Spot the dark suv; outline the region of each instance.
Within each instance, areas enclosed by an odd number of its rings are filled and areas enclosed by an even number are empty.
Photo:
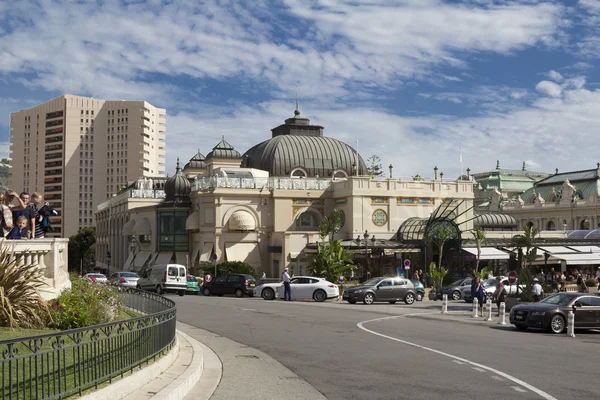
[[[256,286],[256,281],[252,275],[240,274],[225,274],[223,275],[219,275],[210,282],[204,282],[201,292],[204,296],[216,295],[221,296],[227,294],[235,294],[236,297],[243,297],[244,295],[253,296],[253,291]]]

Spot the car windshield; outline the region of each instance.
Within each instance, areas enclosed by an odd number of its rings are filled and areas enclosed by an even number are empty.
[[[373,286],[377,284],[383,280],[385,278],[373,278],[363,282],[362,286]]]
[[[139,278],[139,275],[136,273],[128,272],[124,272],[126,273],[120,273],[121,277],[128,278]]]
[[[447,286],[460,286],[464,280],[463,279],[459,279],[461,280],[458,280],[454,282],[453,282],[449,285]]]
[[[91,274],[90,276],[95,278],[98,279],[107,278],[102,274]]]
[[[496,279],[488,279],[483,283],[484,287],[495,286],[497,286],[497,282]]]
[[[568,305],[577,295],[578,294],[566,293],[558,293],[545,298],[539,302],[542,303],[563,306]]]

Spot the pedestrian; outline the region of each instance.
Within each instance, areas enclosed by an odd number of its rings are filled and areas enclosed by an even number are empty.
[[[421,283],[422,283],[424,287],[425,285],[425,276],[422,269],[419,270],[419,274],[420,278],[419,279]]]
[[[29,239],[31,235],[30,231],[27,227],[28,220],[26,216],[20,216],[17,220],[17,226],[13,227],[7,236],[7,239]]]
[[[282,279],[284,284],[284,301],[291,301],[291,292],[290,277],[288,273],[288,268],[286,267],[282,275]]]
[[[486,292],[484,288],[480,278],[475,276],[471,289],[473,299],[477,299],[478,301],[478,307],[482,317],[483,317],[483,305]]]
[[[32,201],[31,206],[34,217],[34,226],[33,230],[34,234],[34,238],[45,238],[45,232],[43,227],[42,222],[44,218],[39,211],[43,206],[43,197],[39,192],[34,192],[31,196]]]
[[[581,274],[579,274],[577,280],[578,293],[579,292],[583,293],[587,292],[587,286],[584,278],[583,278]]]
[[[9,207],[6,203],[6,197],[4,193],[0,193],[0,234],[2,238],[6,237],[6,236],[10,231],[13,227],[12,213]]]
[[[534,302],[539,302],[543,297],[543,289],[539,282],[539,280],[537,277],[533,279],[534,284],[533,285],[532,290]]]
[[[262,278],[262,280],[266,279],[266,272],[263,272],[261,280]]]
[[[34,237],[33,236],[33,231],[35,224],[34,213],[32,208],[29,204],[29,194],[26,192],[22,192],[18,199],[19,204],[12,209],[13,221],[17,221],[20,216],[25,216],[28,222],[27,228],[29,232],[30,238]],[[14,203],[11,199],[11,203],[14,204]],[[23,206],[25,208],[20,208]],[[13,194],[13,198],[15,197]]]
[[[498,312],[497,316],[500,316],[500,304],[505,302],[505,297],[507,293],[506,289],[502,281],[500,276],[499,276],[495,278],[497,282],[496,289],[496,304],[498,308]]]

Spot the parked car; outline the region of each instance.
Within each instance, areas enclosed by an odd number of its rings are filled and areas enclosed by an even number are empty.
[[[422,301],[424,297],[425,293],[425,289],[423,284],[418,280],[414,279],[415,280],[411,280],[411,281],[415,287],[416,293],[416,300],[418,301]]]
[[[440,300],[445,293],[448,297],[448,299],[455,300],[459,300],[463,298],[466,291],[471,291],[472,277],[460,279],[446,286],[442,287],[441,292],[437,295]]]
[[[254,296],[254,289],[256,286],[256,280],[252,275],[242,274],[224,274],[212,279],[211,282],[204,282],[201,289],[202,294],[206,296],[215,295],[221,296],[227,294],[233,294],[237,297],[242,297],[245,295]]]
[[[484,281],[484,287],[486,291],[486,298],[493,300],[496,292],[497,282],[496,278],[491,278]],[[510,285],[508,278],[501,277],[506,290],[507,294],[516,294],[518,289],[521,293],[524,289],[525,286],[516,284]],[[464,292],[464,298],[465,302],[471,303],[473,301],[472,296],[471,290],[470,288]]]
[[[156,293],[161,295],[166,292],[174,292],[182,296],[184,295],[187,289],[187,274],[185,265],[175,264],[158,264],[152,266],[143,273],[136,286],[139,289],[156,292]]]
[[[84,275],[85,280],[86,279],[88,279],[94,282],[101,283],[107,283],[108,279],[107,278],[104,274],[98,273],[88,273]]]
[[[401,277],[377,277],[366,281],[360,286],[344,290],[343,295],[343,300],[347,301],[351,304],[361,301],[365,304],[372,304],[375,302],[382,302],[386,301],[393,305],[398,301],[403,301],[409,305],[413,304],[417,296],[416,290],[414,284],[408,279]]]
[[[324,301],[327,299],[339,297],[339,287],[323,278],[304,276],[296,276],[290,280],[291,292],[292,299],[312,299],[318,302]],[[284,299],[284,286],[282,281],[275,283],[264,283],[258,286],[254,290],[254,296],[260,296],[266,300],[272,300],[278,297]]]
[[[125,287],[130,287],[135,288],[140,277],[137,273],[133,272],[116,272],[110,276],[109,281],[112,284]]]
[[[193,275],[188,275],[187,278],[187,293],[197,294],[200,293],[200,284],[198,278]]]
[[[567,324],[567,316],[569,311],[574,311],[575,315],[575,329],[596,329],[600,328],[600,296],[589,295],[585,293],[565,292],[550,295],[539,302],[533,303],[519,304],[512,308],[510,312],[510,323],[522,330],[529,328],[535,328],[544,329],[552,333],[558,334],[566,330]]]

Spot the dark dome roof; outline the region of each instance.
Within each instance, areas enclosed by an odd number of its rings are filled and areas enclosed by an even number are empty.
[[[296,109],[294,117],[286,120],[284,125],[272,129],[273,137],[249,149],[243,156],[243,166],[249,168],[255,168],[268,171],[272,176],[289,176],[292,170],[296,168],[304,168],[309,176],[313,177],[317,175],[321,177],[329,177],[335,170],[344,170],[348,176],[354,175],[354,166],[358,157],[358,174],[364,176],[367,172],[365,162],[352,147],[336,139],[323,136],[323,126],[311,125],[309,119],[300,117],[300,112]]]
[[[191,190],[191,186],[190,182],[181,172],[179,165],[179,159],[177,159],[176,174],[168,178],[164,185],[165,199],[161,204],[161,206],[180,206],[185,207],[191,204],[190,196]]]
[[[234,147],[222,138],[222,139],[205,158],[205,161],[208,161],[210,159],[215,158],[236,159],[240,159],[241,157],[240,153],[234,149]]]
[[[183,170],[190,169],[203,169],[206,167],[205,162],[205,156],[198,151],[198,153],[193,157],[192,157],[188,163],[184,165]]]

